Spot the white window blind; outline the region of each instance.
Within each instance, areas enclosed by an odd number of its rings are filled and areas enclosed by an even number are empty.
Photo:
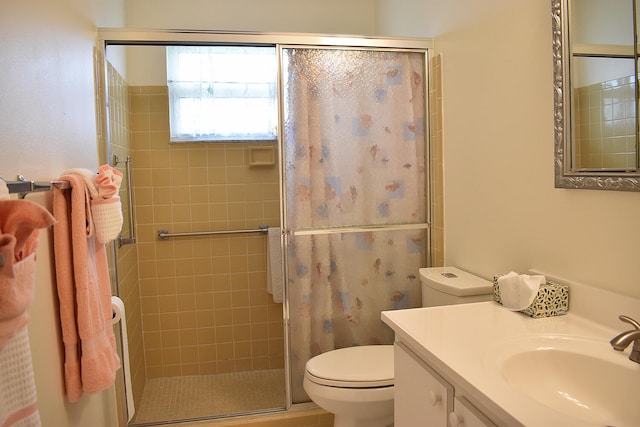
[[[277,90],[276,77],[277,63],[275,47],[233,46],[169,46],[167,50],[167,72],[169,93],[171,142],[213,141],[275,140],[277,135]]]

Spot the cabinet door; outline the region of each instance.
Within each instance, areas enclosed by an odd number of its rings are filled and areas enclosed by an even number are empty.
[[[395,391],[394,403],[395,427],[446,427],[448,415],[453,406],[453,388],[408,349],[400,343],[396,343],[394,347]]]
[[[454,398],[454,411],[449,414],[449,423],[450,427],[494,427],[495,425],[475,407],[463,399]]]

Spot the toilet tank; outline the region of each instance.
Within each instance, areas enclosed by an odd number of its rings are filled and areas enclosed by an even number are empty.
[[[419,271],[422,288],[422,306],[427,307],[487,301],[493,300],[493,284],[489,281],[462,270],[455,267],[432,267],[428,268],[420,268]]]

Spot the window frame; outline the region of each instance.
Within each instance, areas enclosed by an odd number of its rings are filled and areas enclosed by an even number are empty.
[[[279,108],[278,65],[278,50],[276,44],[253,44],[217,43],[213,45],[191,44],[170,45],[166,47],[167,87],[168,87],[170,143],[211,143],[256,142],[273,142],[278,140],[278,112]],[[256,114],[262,115],[266,114],[268,123],[262,129],[272,128],[273,132],[239,132],[223,131],[216,133],[200,133],[193,133],[181,132],[175,129],[182,129],[175,123],[180,119],[181,100],[188,99],[210,101],[210,109],[215,109],[215,101],[226,98],[226,96],[214,96],[212,86],[227,86],[227,91],[234,91],[228,87],[244,85],[245,89],[249,86],[256,84],[265,86],[269,96],[228,97],[229,100],[245,100],[253,98],[263,100],[270,104],[261,110],[256,108]],[[273,66],[271,80],[259,82],[240,81],[228,82],[220,82],[213,80],[200,80],[199,82],[174,80],[175,71],[172,71],[172,67],[176,67],[180,51],[187,51],[191,49],[194,53],[205,48],[232,48],[264,49],[265,53],[261,54],[272,56]],[[202,87],[206,84],[210,86],[205,90],[213,94],[205,97],[191,96],[203,92]],[[266,52],[267,48],[273,52]],[[200,90],[195,87],[201,85]],[[220,51],[217,55],[223,55]],[[183,88],[179,88],[182,84]]]

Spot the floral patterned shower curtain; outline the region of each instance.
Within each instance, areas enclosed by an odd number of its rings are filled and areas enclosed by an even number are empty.
[[[358,345],[393,343],[393,332],[379,319],[382,310],[416,307],[420,305],[421,297],[418,269],[426,264],[427,234],[423,226],[427,221],[425,163],[425,54],[417,52],[335,49],[287,48],[283,50],[285,206],[287,299],[289,308],[292,397],[294,403],[310,401],[302,387],[305,363],[310,357],[337,348]]]

